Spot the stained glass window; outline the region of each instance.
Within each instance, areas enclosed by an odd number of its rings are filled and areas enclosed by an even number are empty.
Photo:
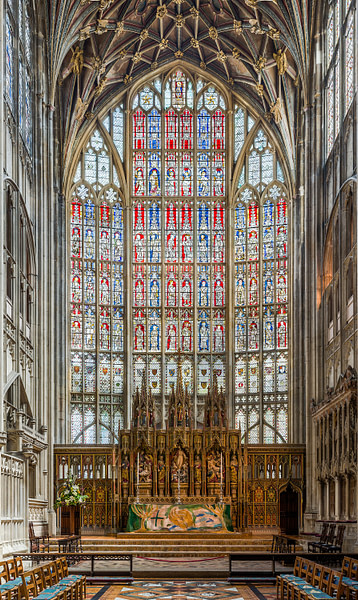
[[[144,373],[164,426],[169,393],[176,384],[180,364],[184,383],[194,398],[194,416],[202,423],[205,398],[215,372],[220,387],[226,388],[228,351],[234,343],[234,366],[232,377],[235,395],[235,423],[252,443],[287,441],[288,413],[288,204],[283,166],[264,126],[253,119],[246,109],[237,104],[234,110],[234,131],[228,131],[226,117],[226,99],[215,86],[200,79],[195,80],[179,69],[144,84],[135,91],[126,123],[124,103],[111,110],[97,123],[74,171],[74,185],[70,204],[71,302],[69,317],[71,333],[71,441],[78,443],[111,443],[127,412],[126,424],[130,423],[130,409],[136,388],[141,388]],[[238,190],[234,205],[234,254],[226,238],[227,204],[226,143],[229,135],[234,143],[235,174]],[[121,162],[127,154],[123,137],[127,126],[130,162],[129,197],[122,206],[118,172],[123,172]],[[228,263],[233,270],[233,290],[226,282]],[[233,291],[233,315],[227,315],[227,300]],[[233,316],[233,327],[227,331],[227,321]]]
[[[18,54],[19,62],[19,88],[18,117],[20,133],[27,149],[31,154],[32,150],[32,103],[33,99],[32,66],[32,51],[31,32],[30,27],[31,25],[28,2],[19,2],[19,50]]]
[[[327,114],[327,121],[326,119],[327,127],[327,153],[329,154],[333,146],[334,138],[334,131],[335,125],[334,112],[335,108],[334,97],[334,78],[332,74],[328,82],[326,92]]]
[[[88,143],[76,171],[82,173],[82,183],[76,184],[73,190],[70,209],[71,295],[71,346],[72,350],[71,367],[71,441],[75,443],[110,443],[120,422],[123,422],[123,333],[124,319],[123,281],[124,223],[122,202],[117,187],[112,184],[115,171],[113,160],[100,130],[96,129]]]
[[[347,111],[352,101],[354,93],[354,20],[352,14],[348,20],[345,37],[345,110]]]
[[[287,440],[287,427],[279,429],[276,421],[273,417],[278,400],[278,392],[284,392],[284,401],[280,394],[281,407],[288,408],[287,392],[288,388],[287,371],[288,359],[286,350],[288,346],[287,319],[288,283],[287,251],[288,231],[287,196],[283,186],[278,180],[283,178],[282,170],[274,154],[270,141],[263,129],[258,128],[246,158],[247,183],[240,186],[234,212],[235,235],[234,239],[235,261],[235,283],[234,287],[235,309],[235,400],[236,424],[243,432],[247,432],[249,441],[268,443]],[[263,397],[271,408],[269,412],[263,412]]]
[[[6,61],[5,65],[6,75],[6,94],[11,107],[13,109],[14,83],[14,35],[12,22],[9,14],[7,11],[6,16],[6,22],[5,26],[6,30]]]
[[[133,388],[140,387],[144,368],[153,394],[163,403],[162,394],[168,394],[176,381],[180,351],[183,377],[190,391],[196,389],[198,398],[206,393],[215,369],[223,385],[225,381],[225,361],[218,362],[225,351],[225,156],[226,136],[224,99],[214,87],[202,84],[195,87],[187,75],[178,69],[161,85],[145,85],[134,98],[132,118],[133,171],[132,245],[133,277],[132,299],[133,313],[133,352],[138,354],[133,372]],[[164,364],[164,391],[160,385],[162,364]],[[198,369],[194,370],[195,352],[198,356]],[[198,166],[196,179],[194,168],[195,162]],[[195,307],[198,312],[198,320],[194,318]],[[164,133],[164,148],[161,140]]]

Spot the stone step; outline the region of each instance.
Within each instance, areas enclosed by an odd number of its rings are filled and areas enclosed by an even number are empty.
[[[174,532],[169,533],[155,532],[154,533],[150,532],[140,533],[133,532],[120,534],[115,538],[92,537],[82,536],[82,544],[108,545],[109,546],[116,545],[125,541],[130,541],[142,539],[150,540],[156,540],[160,539],[162,541],[168,540],[173,541],[182,541],[186,543],[196,539],[202,541],[205,540],[216,541],[225,540],[240,541],[243,543],[259,544],[272,542],[272,536],[248,537],[233,533],[204,533],[200,534],[196,533]]]
[[[198,544],[187,546],[178,546],[174,544],[165,546],[160,544],[154,546],[155,549],[159,549],[163,551],[175,550],[178,551],[198,551],[201,549],[205,550],[213,548],[217,551],[238,552],[263,552],[270,551],[270,549],[264,546],[260,547],[255,546],[255,547],[239,545],[202,545]],[[112,552],[147,551],[153,549],[153,544],[130,544],[132,545],[120,546],[111,549],[106,547],[102,551],[105,552]],[[83,552],[101,552],[101,550],[97,547],[96,546],[83,548]],[[54,548],[50,550],[56,550]]]

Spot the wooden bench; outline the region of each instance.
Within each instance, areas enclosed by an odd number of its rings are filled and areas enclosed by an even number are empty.
[[[44,523],[34,524],[33,522],[29,522],[29,530],[30,552],[44,552],[46,549],[49,553],[49,537],[48,523]]]

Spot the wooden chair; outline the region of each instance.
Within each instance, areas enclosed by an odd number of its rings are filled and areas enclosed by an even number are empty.
[[[344,556],[343,560],[342,561],[342,565],[341,569],[343,576],[349,577],[350,575],[352,558]]]
[[[288,574],[278,575],[276,579],[276,598],[283,600],[285,596],[285,592],[287,592],[287,586],[289,581],[297,578],[301,577],[303,559],[300,557],[296,557],[293,570],[293,574]]]
[[[327,545],[326,549],[330,552],[339,552],[339,554],[342,550],[343,543],[346,526],[344,525],[339,525],[337,530],[337,534],[335,538],[334,542],[331,546]]]
[[[323,567],[313,562],[307,570],[306,579],[301,579],[294,581],[289,582],[287,594],[288,600],[300,600],[306,597],[309,591],[311,591],[314,587],[318,588],[320,587],[323,571]]]
[[[21,574],[22,584],[20,590],[21,598],[24,598],[26,600],[31,600],[31,598],[35,598],[38,595],[36,581],[34,577],[33,571],[29,571],[29,572]]]
[[[308,551],[311,552],[315,552],[318,545],[322,543],[326,543],[328,534],[329,527],[329,523],[328,522],[324,522],[323,524],[321,533],[318,541],[314,541],[308,542]]]
[[[350,567],[349,576],[352,580],[357,580],[358,582],[358,560],[352,558],[351,561]]]
[[[9,574],[7,561],[1,561],[0,564],[0,584],[5,583],[9,581]]]
[[[1,590],[1,587],[0,590],[0,600],[11,600],[11,591],[9,590]]]
[[[77,586],[72,592],[76,593],[76,598],[86,599],[86,576],[78,574],[74,574],[70,575],[68,571],[68,565],[65,556],[55,560],[59,579],[59,584],[66,586],[66,585],[77,584]]]
[[[49,553],[49,537],[48,524],[44,523],[36,527],[40,530],[35,532],[35,528],[33,522],[29,522],[29,534],[30,548],[30,552],[44,552],[46,549]]]

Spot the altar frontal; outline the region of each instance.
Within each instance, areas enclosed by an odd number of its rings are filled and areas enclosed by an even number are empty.
[[[229,504],[206,505],[202,504],[193,504],[189,505],[181,504],[173,505],[131,504],[129,508],[129,514],[127,526],[127,532],[135,531],[139,532],[148,531],[165,531],[176,532],[204,530],[225,532],[226,531],[233,531],[231,520],[231,508]]]

